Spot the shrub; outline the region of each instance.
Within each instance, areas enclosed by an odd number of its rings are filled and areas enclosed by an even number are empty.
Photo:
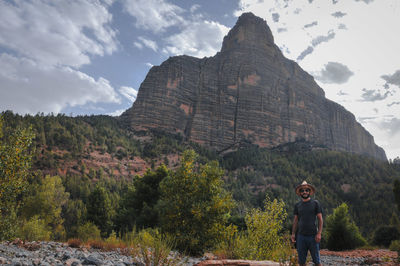
[[[394,226],[387,225],[383,225],[383,226],[378,227],[374,233],[373,242],[376,245],[387,247],[389,247],[390,243],[394,240],[396,240],[400,238],[400,233],[398,229]]]
[[[275,251],[283,248],[284,239],[280,234],[283,228],[283,224],[287,216],[287,214],[284,207],[285,205],[283,201],[278,201],[275,199],[271,202],[267,196],[264,206],[265,210],[255,209],[251,210],[246,216],[245,220],[248,229],[247,234],[247,240],[249,248],[246,257],[256,260],[278,260],[279,258],[273,256]]]
[[[328,249],[337,251],[342,250],[354,249],[354,248],[366,245],[366,241],[361,235],[358,228],[355,223],[351,220],[348,212],[348,208],[347,204],[343,203],[335,209],[334,208],[333,214],[329,215],[326,220],[327,243],[326,244]]]
[[[50,240],[51,233],[50,226],[49,228],[44,220],[39,218],[39,216],[35,215],[28,222],[24,223],[19,232],[19,237],[22,239],[30,241],[40,241],[38,240],[46,241]]]
[[[245,218],[247,231],[240,233],[235,225],[231,225],[225,228],[222,240],[217,247],[214,253],[221,258],[243,259],[262,260],[272,260],[284,262],[291,261],[293,256],[290,243],[289,238],[281,235],[283,228],[283,224],[287,216],[284,206],[284,202],[275,200],[271,202],[267,196],[265,202],[264,211],[257,209],[253,209],[249,211]]]
[[[174,245],[171,237],[166,236],[162,236],[157,229],[146,229],[139,232],[137,240],[138,244],[138,248],[133,255],[137,257],[146,265],[177,265],[179,260],[176,256],[174,257],[170,256],[170,254]]]
[[[78,234],[79,238],[86,242],[87,241],[90,239],[99,239],[101,238],[100,234],[100,230],[94,224],[90,222],[78,227]]]
[[[69,247],[75,248],[79,248],[81,246],[82,242],[80,239],[74,238],[73,239],[69,239],[67,242]]]

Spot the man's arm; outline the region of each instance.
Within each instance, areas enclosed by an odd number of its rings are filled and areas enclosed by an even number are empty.
[[[317,215],[318,223],[318,230],[317,234],[315,238],[315,239],[318,244],[321,240],[321,237],[323,225],[323,220],[322,213],[318,213]]]
[[[296,215],[294,215],[293,225],[292,228],[292,232],[291,239],[294,244],[296,241],[295,236],[297,228],[298,220],[298,216]]]

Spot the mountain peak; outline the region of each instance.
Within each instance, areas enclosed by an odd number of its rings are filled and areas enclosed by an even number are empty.
[[[248,13],[244,13],[239,17],[237,22],[233,28],[229,31],[228,35],[224,37],[222,48],[222,52],[229,50],[233,48],[243,47],[268,46],[274,46],[274,39],[272,33],[265,20],[261,18],[256,16],[253,13],[249,12]]]

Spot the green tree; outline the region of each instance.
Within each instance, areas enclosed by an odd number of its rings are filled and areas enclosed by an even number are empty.
[[[119,204],[119,208],[117,216],[118,231],[131,231],[135,225],[138,228],[154,227],[158,225],[158,213],[155,207],[160,197],[159,185],[162,180],[167,176],[169,172],[166,166],[162,165],[156,169],[156,171],[147,170],[143,177],[137,176],[132,186],[128,188],[128,190],[122,198]]]
[[[32,152],[30,148],[34,134],[30,128],[24,129],[18,128],[10,133],[3,136],[3,119],[0,115],[0,240],[10,239],[15,236],[17,228],[17,212],[20,206],[20,197],[27,187],[27,179],[31,165]]]
[[[264,211],[260,209],[253,209],[248,212],[246,216],[247,234],[246,240],[248,248],[243,255],[244,256],[250,259],[259,260],[267,260],[276,259],[274,255],[276,251],[283,248],[284,240],[282,234],[284,222],[285,222],[287,215],[285,208],[285,203],[276,199],[272,201],[267,196],[264,206]]]
[[[64,207],[63,209],[64,225],[65,228],[67,233],[67,238],[75,238],[79,237],[78,232],[78,230],[79,226],[83,225],[86,220],[87,212],[85,204],[80,199],[76,200],[72,200],[70,199]]]
[[[46,176],[41,182],[41,184],[33,185],[33,193],[25,198],[22,210],[22,216],[29,221],[33,216],[37,216],[45,225],[50,227],[52,231],[51,238],[55,240],[63,240],[65,237],[65,231],[63,225],[64,220],[61,215],[63,206],[68,202],[69,197],[69,193],[65,191],[61,178],[58,176]]]
[[[199,253],[205,249],[211,247],[221,236],[224,227],[227,221],[233,202],[231,195],[224,190],[222,186],[223,171],[215,161],[205,164],[196,164],[197,154],[192,150],[186,150],[183,155],[181,165],[175,172],[164,178],[160,185],[161,199],[159,204],[160,216],[160,224],[164,232],[172,234],[176,237],[177,245],[178,249],[194,254]]]
[[[349,209],[346,203],[343,203],[335,209],[334,208],[333,214],[329,215],[326,220],[327,246],[328,249],[337,251],[340,250],[346,250],[353,249],[357,247],[362,246],[366,244],[365,240],[360,233],[358,228],[355,223],[351,219],[349,213]]]
[[[400,180],[395,180],[394,183],[393,190],[395,201],[395,202],[397,205],[399,212],[400,210]]]
[[[112,227],[112,211],[111,202],[107,193],[104,187],[97,185],[94,190],[90,194],[88,199],[87,208],[87,216],[88,220],[92,222],[100,229],[102,237],[107,237],[111,233]]]

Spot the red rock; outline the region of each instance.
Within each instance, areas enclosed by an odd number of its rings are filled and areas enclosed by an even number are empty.
[[[137,131],[155,128],[174,134],[180,133],[187,139],[215,149],[221,152],[244,143],[250,143],[269,148],[300,140],[330,149],[368,155],[386,161],[385,151],[376,145],[372,136],[356,120],[353,114],[340,105],[327,99],[323,90],[315,81],[313,77],[307,73],[295,62],[286,58],[275,44],[271,31],[264,20],[250,13],[243,13],[236,24],[224,39],[221,51],[214,56],[201,59],[188,56],[176,56],[170,58],[159,66],[152,67],[140,87],[137,98],[132,107],[123,113],[120,117],[124,124]]]

